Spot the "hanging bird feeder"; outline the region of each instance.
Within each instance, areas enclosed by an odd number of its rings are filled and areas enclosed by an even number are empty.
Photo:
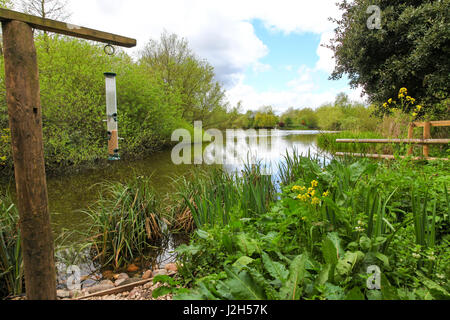
[[[107,116],[108,140],[108,152],[109,156],[108,160],[114,161],[115,160],[120,160],[119,150],[118,123],[117,106],[116,83],[116,74],[108,72],[109,73],[104,73],[105,77],[106,89],[106,112]]]

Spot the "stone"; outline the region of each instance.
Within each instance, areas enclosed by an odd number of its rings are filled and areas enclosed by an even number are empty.
[[[66,290],[57,290],[57,297],[62,299],[67,298],[71,297],[70,296],[70,292]]]
[[[89,295],[90,294],[91,294],[115,288],[114,284],[113,282],[109,280],[104,280],[106,281],[102,281],[100,284],[92,286],[93,287],[88,288]]]
[[[159,275],[168,275],[168,274],[167,270],[163,269],[158,269],[160,270],[156,270],[153,272],[153,276],[155,277]]]
[[[171,271],[173,272],[177,272],[178,270],[177,265],[174,263],[170,263],[165,266],[165,270],[169,272]]]
[[[117,288],[118,287],[122,285],[124,285],[124,283],[129,279],[119,279],[115,281],[114,284]]]
[[[122,274],[118,274],[114,275],[114,279],[118,280],[123,279],[129,279],[129,275],[125,273],[120,273]]]
[[[153,274],[152,270],[148,270],[142,275],[142,279],[145,280],[146,280],[151,278]]]

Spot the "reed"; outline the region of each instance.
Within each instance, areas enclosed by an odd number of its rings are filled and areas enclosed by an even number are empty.
[[[160,199],[151,186],[150,179],[146,177],[138,177],[128,183],[104,183],[104,190],[96,204],[86,212],[90,219],[91,227],[88,233],[91,237],[92,246],[96,254],[95,258],[100,260],[103,265],[113,265],[117,270],[137,257],[142,257],[155,243],[163,238],[169,222],[162,212]]]
[[[21,295],[24,290],[24,275],[23,260],[21,248],[21,238],[18,224],[19,216],[17,208],[8,193],[0,198],[0,297]]]

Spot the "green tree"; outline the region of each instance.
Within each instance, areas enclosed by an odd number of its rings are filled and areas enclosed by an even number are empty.
[[[199,59],[191,50],[186,39],[177,37],[177,35],[164,32],[159,41],[151,39],[144,49],[141,53],[139,63],[148,67],[148,72],[152,73],[157,72],[161,75],[164,82],[168,84],[167,90],[179,92],[182,96],[182,103],[181,114],[183,118],[190,122],[194,120],[200,120],[204,121],[206,127],[212,120],[212,113],[226,111],[226,108],[224,91],[219,83],[215,79],[214,68],[205,60]]]
[[[329,47],[334,51],[336,62],[336,68],[332,75],[331,79],[339,79],[345,74],[349,75],[351,87],[361,86],[372,102],[377,104],[379,113],[383,112],[381,105],[390,98],[396,98],[400,88],[406,87],[412,96],[425,106],[427,114],[432,114],[437,117],[448,116],[449,108],[448,100],[450,91],[450,62],[448,58],[450,54],[450,0],[361,0],[349,1],[345,0],[338,5],[343,12],[342,18],[334,21],[338,24],[335,33],[335,37]],[[370,14],[366,13],[369,5],[378,5],[381,10],[381,29],[369,29],[367,24]]]

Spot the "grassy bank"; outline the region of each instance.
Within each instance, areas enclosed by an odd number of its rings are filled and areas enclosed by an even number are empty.
[[[418,165],[410,162],[376,163],[364,160],[346,164],[334,161],[323,170],[314,160],[302,159],[288,161],[298,167],[289,169],[296,175],[287,174],[280,200],[273,203],[268,211],[247,218],[243,209],[233,213],[228,222],[217,226],[205,225],[194,234],[190,245],[179,246],[182,282],[191,289],[190,293],[178,294],[177,299],[193,298],[198,299],[338,299],[450,299],[448,279],[449,271],[449,198],[450,172],[444,163]],[[377,266],[380,271],[381,290],[369,290],[367,283],[371,275],[368,271],[369,266]],[[211,198],[210,208],[221,204]],[[237,194],[235,202],[240,202]]]
[[[262,166],[248,166],[238,174],[230,174],[218,169],[195,171],[192,176],[172,181],[177,190],[163,198],[155,195],[148,178],[140,177],[126,184],[110,183],[104,185],[102,197],[88,212],[91,228],[85,233],[88,239],[83,247],[90,247],[94,257],[104,265],[120,271],[159,245],[170,232],[189,232],[193,235],[189,245],[182,245],[177,249],[180,265],[177,283],[190,291],[181,293],[176,287],[168,288],[176,294],[178,299],[323,299],[450,299],[448,279],[450,272],[450,231],[450,171],[444,162],[420,163],[405,161],[391,162],[372,162],[366,159],[351,162],[333,161],[324,168],[318,161],[294,155],[286,157],[280,168],[281,193],[277,195],[271,177],[263,175]],[[17,294],[22,291],[23,269],[20,253],[20,239],[17,227],[17,212],[13,204],[5,196],[1,202],[0,257],[0,286],[2,295]],[[381,290],[370,290],[367,284],[371,275],[368,271],[371,266],[379,267]]]
[[[322,149],[333,153],[338,152],[360,153],[369,154],[375,154],[406,155],[410,147],[409,145],[399,144],[385,144],[363,143],[336,143],[336,139],[387,139],[387,137],[377,132],[360,132],[345,131],[337,133],[323,133],[318,136],[318,147]],[[430,145],[430,156],[435,157],[448,157],[450,150],[447,145]],[[414,149],[414,156],[422,156],[422,147],[415,145]],[[398,139],[406,139],[406,136],[401,136],[394,138]],[[416,136],[415,139],[420,139],[421,137]]]

